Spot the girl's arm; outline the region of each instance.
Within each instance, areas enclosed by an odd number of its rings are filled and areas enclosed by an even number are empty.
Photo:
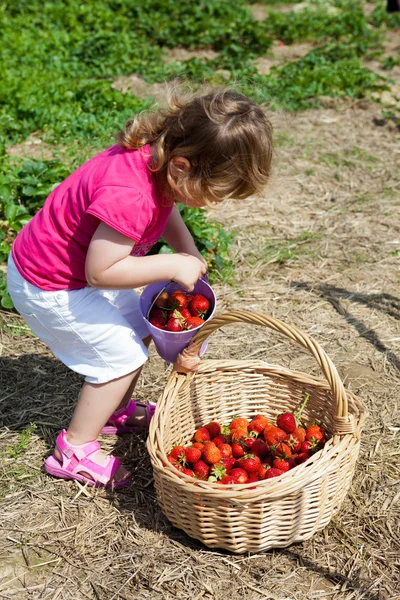
[[[194,256],[187,254],[168,254],[139,257],[129,256],[134,245],[134,241],[101,222],[93,236],[87,252],[85,268],[87,282],[93,287],[104,289],[129,289],[144,286],[150,283],[171,279],[182,285],[187,291],[192,291],[196,282],[206,271],[206,265]]]
[[[182,253],[186,253],[196,257],[206,264],[205,260],[197,248],[190,232],[184,222],[176,205],[172,208],[172,211],[162,235],[163,238],[166,242],[175,252]]]

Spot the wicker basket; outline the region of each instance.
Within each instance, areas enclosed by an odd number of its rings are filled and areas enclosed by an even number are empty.
[[[173,524],[209,547],[223,548],[236,553],[255,552],[275,547],[282,547],[308,539],[318,530],[324,528],[339,509],[351,483],[360,445],[360,435],[367,413],[355,396],[344,388],[334,365],[319,345],[305,333],[276,319],[258,313],[237,311],[211,319],[203,326],[191,343],[197,347],[217,329],[227,324],[240,322],[266,326],[296,341],[313,355],[327,380],[322,380],[300,372],[296,372],[260,361],[230,360],[204,360],[195,374],[185,375],[172,372],[151,423],[147,445],[151,458],[158,501],[163,512]],[[309,460],[277,478],[265,480],[256,484],[226,485],[199,481],[185,475],[167,462],[167,454],[176,443],[188,443],[196,428],[212,420],[227,424],[235,414],[249,418],[260,412],[273,419],[282,412],[298,409],[308,392],[311,395],[303,415],[305,421],[317,420],[327,431],[329,439],[324,448],[312,456]]]

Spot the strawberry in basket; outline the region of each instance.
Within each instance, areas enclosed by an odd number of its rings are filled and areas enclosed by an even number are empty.
[[[301,416],[309,398],[308,393],[298,413],[287,412],[278,415],[275,426],[266,416],[259,414],[250,419],[238,416],[234,416],[228,425],[222,425],[216,421],[209,422],[195,431],[191,445],[184,447],[180,445],[175,446],[167,456],[169,463],[186,475],[205,481],[218,482],[227,485],[249,483],[254,483],[282,475],[308,460],[314,453],[323,448],[326,439],[324,429],[315,423],[302,427]]]

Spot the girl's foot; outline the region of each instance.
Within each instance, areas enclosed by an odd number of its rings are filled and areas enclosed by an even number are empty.
[[[66,479],[76,479],[82,483],[86,483],[91,486],[106,487],[120,487],[127,484],[131,475],[121,464],[120,460],[111,455],[109,455],[100,449],[100,445],[97,441],[89,442],[85,444],[71,444],[66,437],[66,432],[64,429],[57,438],[54,454],[46,459],[44,467],[49,474]]]
[[[146,404],[130,400],[127,405],[119,409],[114,413],[111,416],[108,423],[101,431],[102,434],[116,434],[128,432],[140,432],[148,429],[152,417],[155,411],[156,404],[152,403]]]

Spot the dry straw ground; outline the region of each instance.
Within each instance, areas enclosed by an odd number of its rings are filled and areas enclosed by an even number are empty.
[[[50,451],[57,431],[68,423],[82,381],[56,361],[41,343],[26,333],[16,315],[1,314],[0,398],[3,421],[1,435],[0,599],[89,600],[262,600],[393,600],[400,598],[399,555],[399,487],[400,307],[399,284],[400,228],[399,224],[400,160],[399,131],[390,120],[382,120],[381,107],[371,102],[340,102],[295,116],[275,115],[277,154],[273,181],[264,199],[223,205],[213,216],[235,230],[233,283],[216,285],[220,312],[243,308],[264,312],[303,329],[319,342],[333,360],[346,384],[366,405],[370,413],[351,490],[336,518],[311,540],[286,549],[239,556],[208,549],[170,525],[157,506],[144,436],[131,435],[101,441],[123,458],[134,474],[132,484],[118,493],[84,489],[76,483],[52,479],[42,472],[42,462]],[[311,357],[274,333],[243,325],[216,332],[210,342],[208,357],[252,357],[319,375]],[[139,399],[157,400],[168,376],[163,362],[153,351],[138,389]],[[31,422],[36,424],[25,453],[16,451],[22,446],[21,433]],[[17,456],[9,459],[13,447]]]

